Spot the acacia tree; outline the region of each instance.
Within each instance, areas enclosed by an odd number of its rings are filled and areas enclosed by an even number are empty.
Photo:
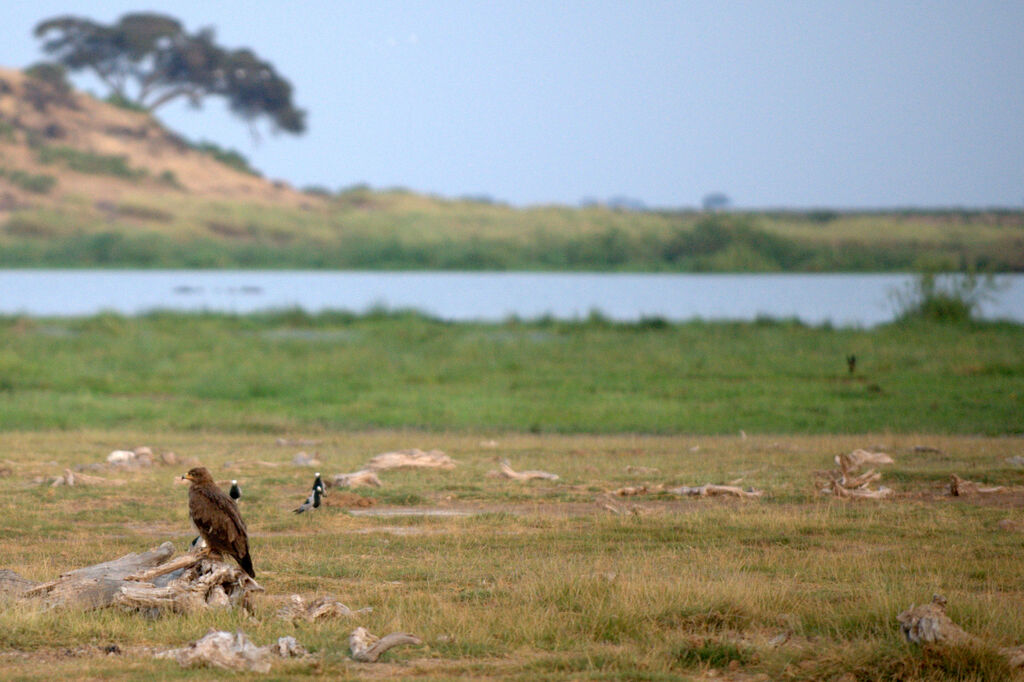
[[[184,97],[194,106],[199,107],[203,99],[213,96],[225,97],[231,111],[251,124],[262,116],[268,118],[275,129],[297,134],[305,131],[305,112],[293,105],[291,84],[276,72],[273,66],[248,49],[226,49],[216,44],[213,28],[204,28],[190,35],[178,20],[165,15],[149,13],[124,14],[115,24],[105,25],[80,17],[62,16],[43,21],[35,29],[35,36],[43,41],[42,50],[71,72],[89,70],[110,88],[112,97],[150,111]]]

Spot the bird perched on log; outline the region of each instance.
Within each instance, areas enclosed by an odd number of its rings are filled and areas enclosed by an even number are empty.
[[[190,518],[211,551],[232,556],[249,576],[255,577],[254,571],[249,551],[247,531],[245,524],[234,501],[217,486],[208,470],[203,467],[194,467],[181,478],[191,481],[188,498]]]
[[[237,502],[241,496],[241,492],[240,488],[237,483],[237,480],[233,479],[231,482],[232,484],[229,490],[229,495],[231,499]]]
[[[293,510],[294,513],[299,514],[317,509],[321,506],[322,486],[317,486],[301,506]]]
[[[323,482],[321,476],[320,472],[316,472],[314,482],[312,486],[312,490],[315,491],[319,487],[322,495],[327,495],[326,487]]]

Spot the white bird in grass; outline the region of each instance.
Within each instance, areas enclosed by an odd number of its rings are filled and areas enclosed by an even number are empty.
[[[319,508],[321,504],[322,487],[317,486],[303,504],[299,507],[293,510],[293,513],[299,514]]]

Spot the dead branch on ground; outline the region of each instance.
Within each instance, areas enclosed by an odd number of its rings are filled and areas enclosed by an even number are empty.
[[[197,665],[206,665],[229,670],[243,670],[262,673],[270,672],[271,661],[274,657],[285,658],[293,657],[302,658],[308,656],[308,652],[291,636],[281,637],[274,644],[258,647],[242,632],[231,633],[211,629],[205,636],[183,648],[166,650],[155,654],[155,658],[177,660],[182,667]]]
[[[975,482],[966,480],[961,478],[955,474],[950,475],[949,491],[952,496],[968,496],[978,494],[988,494],[1002,492],[1007,489],[1003,486],[983,486]]]
[[[364,466],[364,470],[377,471],[405,468],[437,468],[449,470],[455,468],[456,462],[440,450],[432,450],[427,452],[415,448],[393,452],[382,453],[375,456]]]
[[[716,485],[708,483],[700,486],[683,486],[667,489],[668,492],[678,495],[695,496],[703,497],[725,495],[733,496],[743,498],[752,498],[761,497],[764,493],[762,491],[749,488],[745,490],[737,486],[721,485]]]
[[[250,607],[250,594],[263,589],[238,567],[215,558],[207,552],[191,553],[170,561],[175,549],[169,541],[140,555],[132,553],[114,560],[74,570],[62,575],[56,580],[36,585],[23,593],[22,597],[42,597],[50,607],[75,607],[94,609],[116,606],[132,610],[155,612],[166,610],[182,613],[213,607]]]
[[[559,475],[542,471],[532,470],[517,472],[511,468],[508,460],[502,459],[499,464],[500,470],[489,472],[487,476],[521,481],[536,480],[559,480]]]
[[[318,598],[308,603],[300,595],[292,594],[288,603],[278,611],[278,617],[289,621],[301,620],[312,622],[325,618],[338,617],[349,617],[373,612],[372,607],[367,607],[354,611],[329,595]]]
[[[382,482],[374,471],[364,469],[353,473],[343,473],[335,474],[329,482],[331,486],[340,487],[358,487],[362,486],[381,487]]]
[[[391,633],[382,637],[375,636],[362,627],[358,627],[350,634],[349,643],[353,659],[362,662],[375,662],[388,650],[396,646],[408,644],[418,645],[423,643],[421,639],[409,633]]]

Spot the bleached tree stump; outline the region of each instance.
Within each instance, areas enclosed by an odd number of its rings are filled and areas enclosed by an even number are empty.
[[[36,585],[22,592],[21,597],[43,598],[49,607],[71,607],[94,609],[116,606],[134,610],[187,612],[214,607],[250,607],[250,594],[263,589],[238,567],[213,558],[206,552],[182,555],[171,562],[174,550],[170,541],[141,554],[132,553],[114,560],[67,572],[56,580]]]

